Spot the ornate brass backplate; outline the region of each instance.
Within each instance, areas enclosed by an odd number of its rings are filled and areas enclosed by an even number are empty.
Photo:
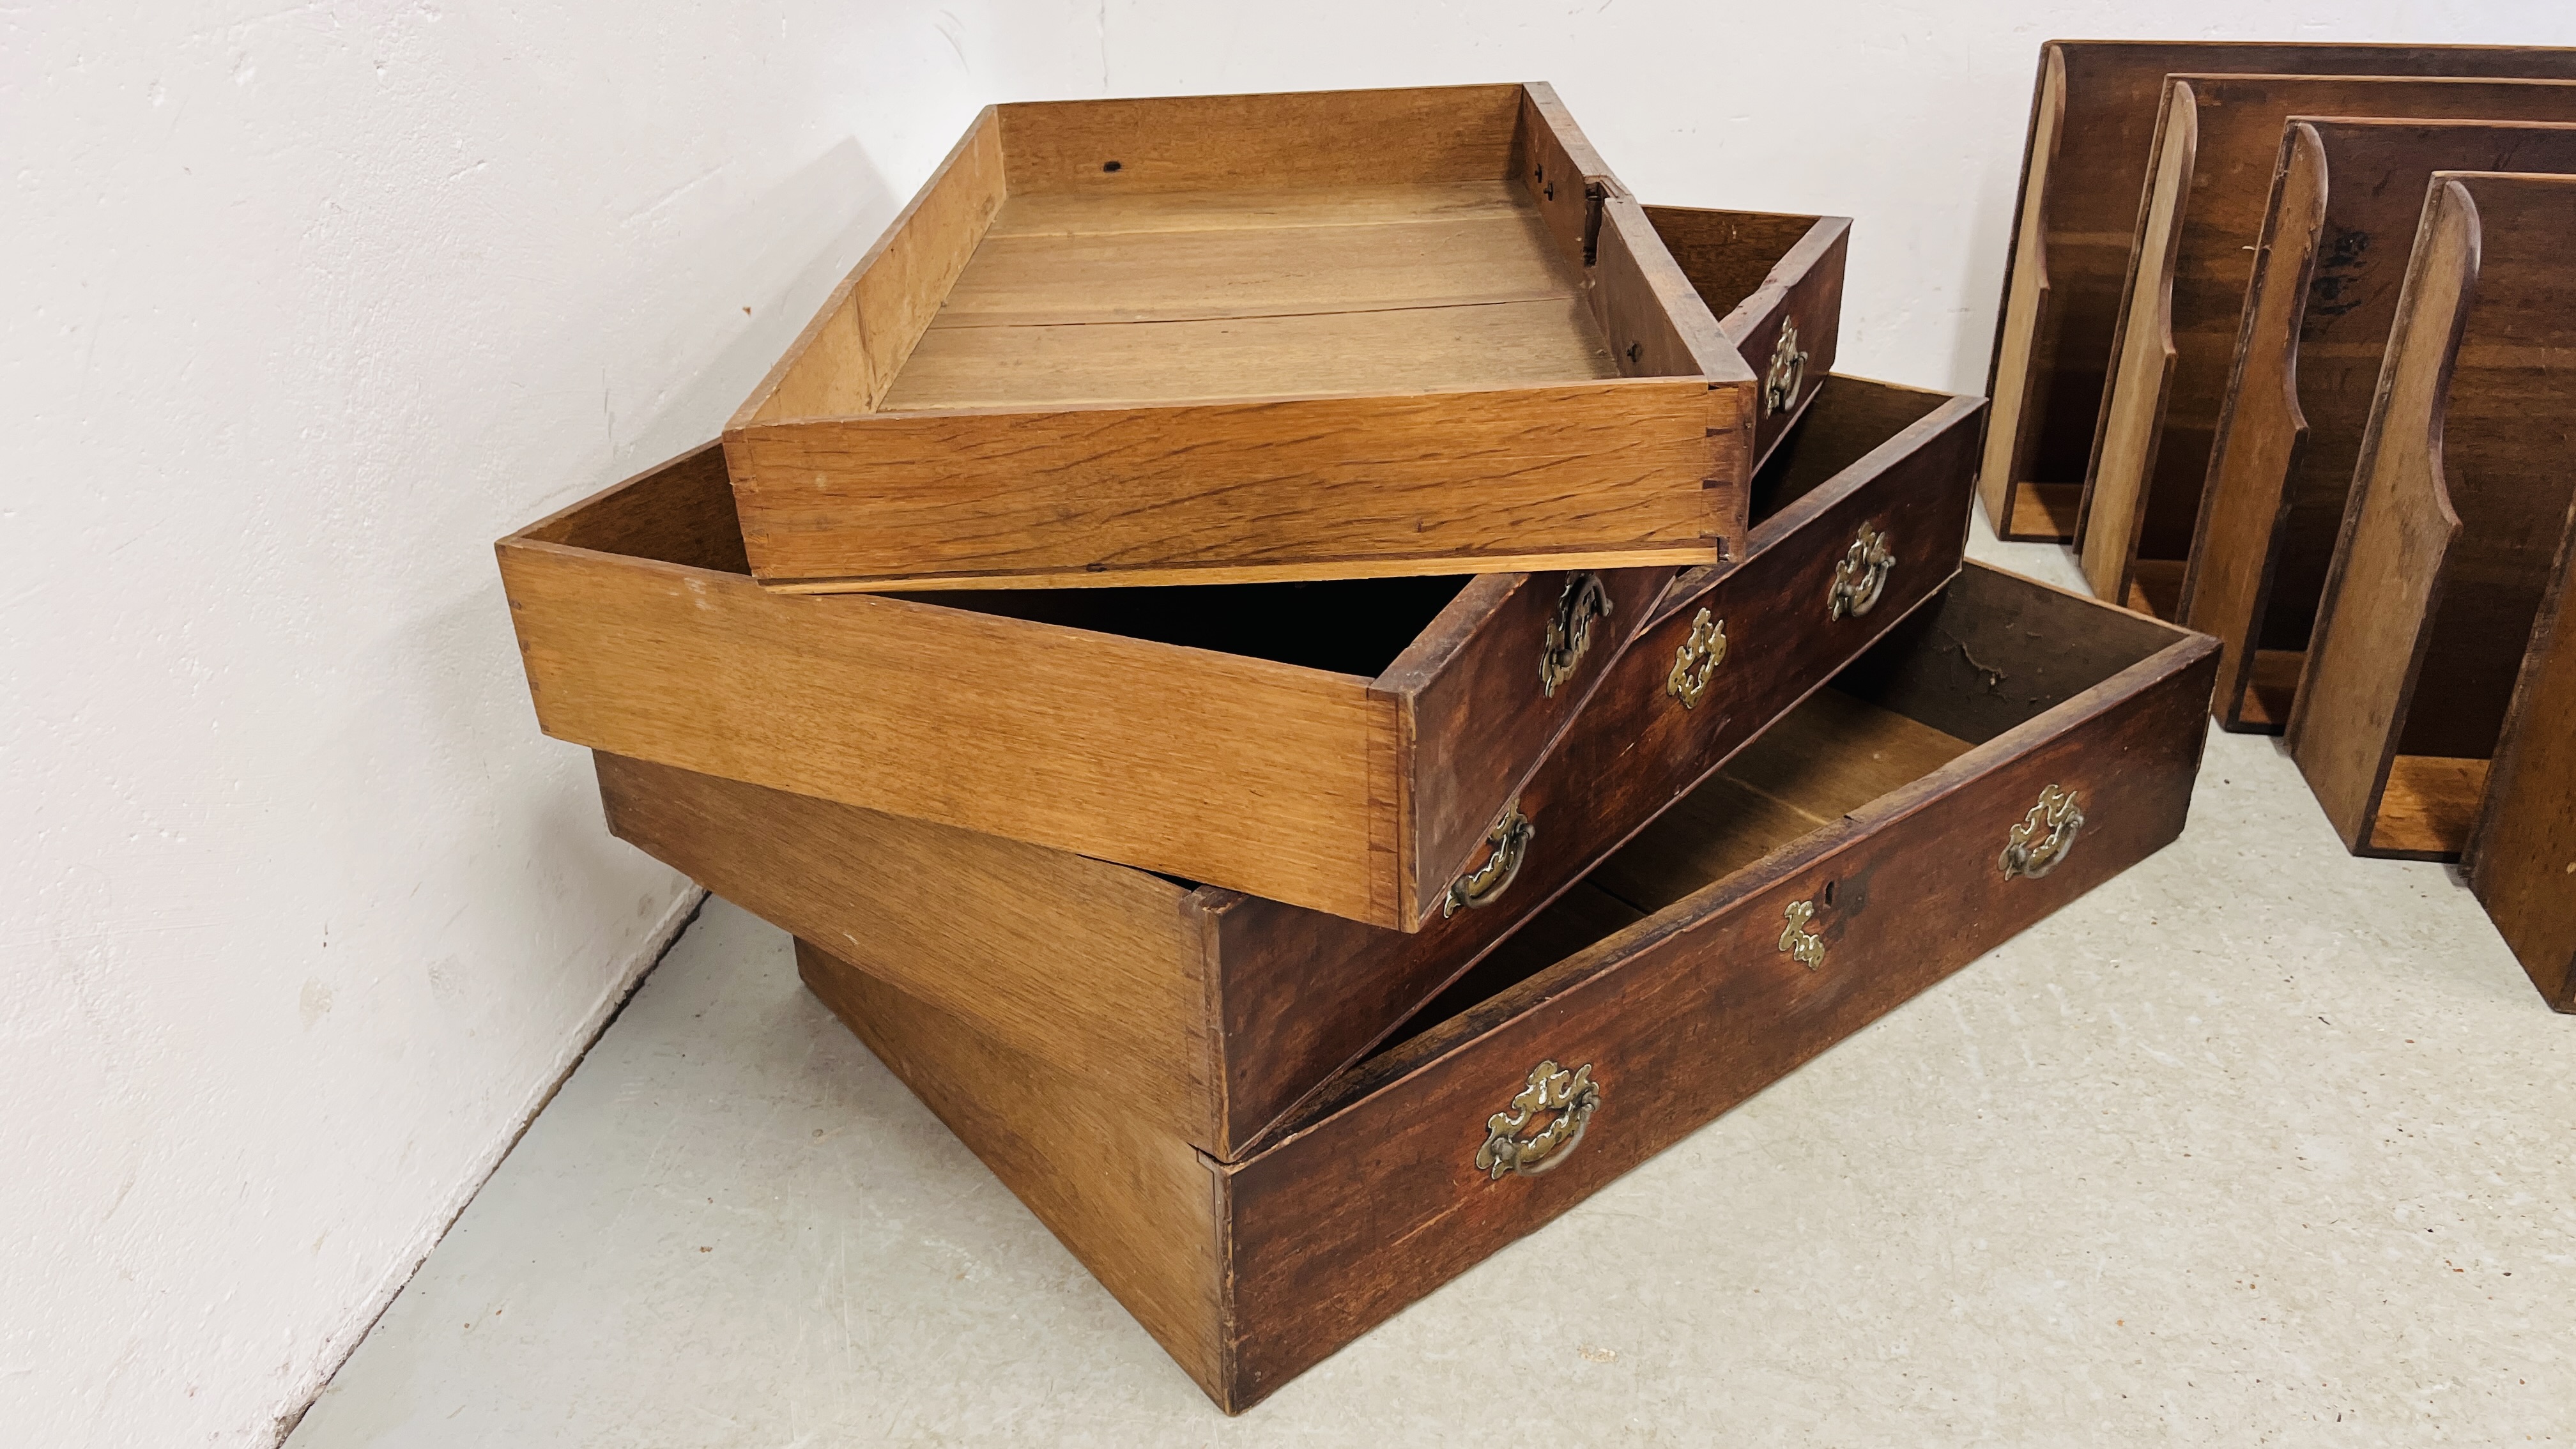
[[[1522,864],[1535,827],[1520,810],[1516,799],[1491,826],[1484,842],[1491,850],[1484,863],[1456,880],[1449,889],[1441,911],[1444,920],[1454,915],[1461,907],[1478,908],[1492,904],[1510,886]]]
[[[2045,787],[2025,818],[2010,830],[2007,844],[1997,862],[2004,878],[2038,878],[2047,875],[2070,853],[2085,822],[2077,794],[2053,783]]]
[[[1549,697],[1572,674],[1589,648],[1595,623],[1611,615],[1614,605],[1599,575],[1589,572],[1571,573],[1545,631],[1540,662],[1540,674],[1543,695]]]
[[[1769,417],[1787,411],[1795,404],[1803,379],[1803,371],[1809,354],[1798,346],[1798,334],[1794,319],[1784,319],[1765,377],[1763,396],[1764,416]]]
[[[1723,620],[1713,619],[1709,609],[1701,608],[1695,616],[1688,638],[1677,649],[1675,660],[1666,682],[1666,694],[1679,700],[1685,709],[1694,708],[1708,690],[1716,668],[1725,658],[1727,642]]]
[[[1789,955],[1795,961],[1814,971],[1825,957],[1826,943],[1820,934],[1810,929],[1808,925],[1816,912],[1813,899],[1791,902],[1784,910],[1785,924],[1778,942],[1778,950]]]
[[[1601,1084],[1593,1079],[1591,1063],[1569,1071],[1546,1059],[1531,1071],[1524,1087],[1505,1110],[1489,1117],[1485,1140],[1476,1153],[1475,1164],[1495,1181],[1508,1174],[1535,1176],[1556,1167],[1579,1144],[1602,1098]],[[1553,1114],[1537,1131],[1525,1136],[1534,1120],[1544,1114]]]
[[[1835,569],[1829,594],[1829,618],[1837,620],[1866,615],[1879,602],[1894,561],[1887,531],[1865,522]]]

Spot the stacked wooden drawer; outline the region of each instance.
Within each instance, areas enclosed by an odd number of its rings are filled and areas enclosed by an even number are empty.
[[[612,830],[792,933],[806,982],[1056,1233],[1222,1408],[1236,1411],[1896,1004],[2169,840],[2183,824],[2215,657],[2206,639],[1962,560],[1979,402],[1831,374],[1846,229],[1842,220],[1640,207],[1639,272],[1669,266],[1746,379],[1736,512],[1705,561],[1480,574],[817,595],[755,583],[737,473],[710,447],[504,539],[500,554],[542,723],[593,749]]]
[[[2215,635],[2223,648],[2212,712],[2228,730],[2288,733],[2290,749],[2348,848],[2363,855],[2457,862],[2551,1005],[2576,1011],[2576,725],[2552,702],[2571,515],[2564,421],[2576,398],[2576,273],[2562,257],[2576,163],[2576,51],[2546,48],[2055,42],[2043,48],[2020,224],[1996,355],[1998,410],[1988,434],[1980,491],[2005,537],[2071,536],[2096,594]]]

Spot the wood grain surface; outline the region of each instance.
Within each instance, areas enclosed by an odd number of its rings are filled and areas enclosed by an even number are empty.
[[[1753,412],[1753,466],[1757,472],[1817,395],[1836,358],[1850,227],[1849,218],[1796,216],[1647,206],[1645,213],[1664,245],[1718,321],[1718,329],[1744,360],[1748,370],[1767,384],[1767,372],[1784,328],[1794,328],[1798,351],[1805,353],[1802,381],[1788,408],[1775,409],[1758,393]]]
[[[2152,171],[2151,148],[2168,75],[2242,73],[2379,76],[2517,76],[2576,79],[2576,50],[2526,47],[2075,40],[2042,44],[1987,388],[1995,403],[1979,485],[1989,518],[2006,538],[2035,538],[2049,512],[2023,510],[2019,501],[2030,484],[2080,485],[2089,460],[2142,198]]]
[[[1703,485],[1736,477],[1742,458],[1738,397],[1694,379],[1629,378],[1503,390],[1027,412],[950,410],[754,426],[728,435],[728,457],[753,565],[769,583],[826,591],[1241,582],[1386,572],[1484,572],[1555,566],[1641,566],[1703,562],[1717,556],[1731,490]]]
[[[955,280],[967,267],[1005,195],[1001,130],[994,109],[987,107],[923,188],[837,289],[735,415],[729,429],[786,418],[868,412],[879,406]]]
[[[2215,705],[2220,723],[2235,729],[2279,729],[2287,699],[2256,708],[2251,676],[2264,652],[2304,652],[2344,509],[2425,190],[2434,169],[2552,173],[2576,170],[2576,125],[2486,121],[2434,121],[2296,120],[2287,128],[2248,295],[2243,330],[2212,449],[2184,604],[2184,623],[2218,637],[2226,651]]]
[[[2213,652],[2207,641],[2165,630],[2165,646],[1921,777],[1819,828],[1800,829],[1762,858],[1431,1027],[1337,1081],[1312,1118],[1274,1149],[1230,1170],[1238,1349],[1233,1408],[1256,1400],[1452,1276],[1563,1212],[1610,1180],[1996,944],[2167,842],[2180,830],[2199,756]],[[1493,1179],[1474,1165],[1487,1123],[1541,1060],[1592,1067],[1603,1098],[1582,1142],[1546,1176]],[[2062,866],[2044,878],[2004,880],[1994,862],[2005,836],[2051,783],[2077,791],[2088,822]],[[1830,900],[1815,916],[1826,958],[1812,970],[1777,950],[1785,904]],[[2075,611],[2102,606],[2050,593],[2055,626],[2082,633]],[[1953,614],[1947,629],[1987,643],[1984,630]],[[1614,925],[1618,912],[1578,905]]]
[[[1817,699],[1785,725],[1782,772],[1823,781],[1755,863],[1718,874],[1665,910],[1643,919],[1597,887],[1583,886],[1533,928],[1568,949],[1338,1079],[1306,1126],[1245,1163],[1216,1166],[1187,1153],[1090,1079],[1028,1062],[960,1021],[800,941],[800,969],[815,990],[1114,1293],[1224,1410],[1237,1413],[1432,1288],[1558,1214],[1636,1163],[2162,844],[2180,829],[2198,759],[2212,654],[2207,641],[2162,630],[2159,648],[2070,697],[2056,698],[1976,749],[1878,714],[1907,714],[1890,695]],[[1541,1058],[1593,1066],[1604,1096],[1587,1134],[1547,1176],[1493,1178],[1473,1162],[1486,1126]],[[2004,879],[1992,856],[2047,783],[2075,790],[2088,820],[2064,862],[2045,878]],[[2014,616],[2074,638],[2139,638],[2123,625],[2095,626],[2076,612],[2101,606],[2027,584]],[[1777,951],[1782,903],[1816,901],[1825,959],[1808,967]],[[1941,628],[1880,647],[1946,653],[1949,638],[2005,649],[1964,607],[1944,603]],[[1850,796],[1897,771],[1887,761],[1835,767],[1831,756],[1893,749],[1932,769],[1863,801]],[[1880,663],[1873,679],[1928,681],[1937,671]],[[1741,818],[1718,814],[1711,829],[1743,837]],[[1953,674],[1954,687],[1986,695],[1990,681]],[[1848,811],[1817,827],[1812,815],[1848,801]],[[1938,692],[1918,682],[1914,704]]]
[[[1743,529],[1753,381],[1733,346],[1550,90],[1537,85],[1012,105],[990,111],[725,431],[751,570],[763,584],[794,592],[1170,585],[1714,562]]]
[[[2571,571],[2576,569],[2576,527],[2569,528],[2553,566],[2550,584],[2523,664],[2464,859],[2470,886],[2546,1002],[2560,1012],[2576,1012],[2576,873],[2576,642],[2567,608]]]
[[[797,942],[801,978],[869,1048],[1039,1219],[1201,1387],[1221,1400],[1231,1376],[1224,1183],[1185,1141],[1129,1107],[1123,1080],[1115,1071],[1067,1072],[998,1045],[957,1018],[872,977],[806,940]]]
[[[1265,901],[1236,896],[1211,912],[1225,978],[1228,1110],[1239,1143],[1269,1129],[1324,1077],[1312,1066],[1352,1061],[1417,1006],[1469,970],[1528,911],[1556,896],[1951,580],[1964,544],[1978,401],[1837,375],[1826,383],[1801,430],[1773,458],[1749,558],[1667,594],[1640,638],[1613,664],[1599,690],[1517,797],[1536,831],[1520,871],[1499,906],[1432,920],[1401,944]],[[1864,522],[1886,532],[1898,557],[1880,604],[1865,616],[1832,618],[1826,605],[1835,566]],[[1667,688],[1673,668],[1703,609],[1726,630],[1730,645],[1699,704],[1685,709]],[[1330,992],[1308,990],[1297,1012],[1262,1009],[1314,979],[1316,961],[1343,961]]]
[[[2479,226],[2475,204],[2458,184],[2437,179],[2428,193],[2360,458],[2354,498],[2333,563],[2287,730],[2291,754],[2348,848],[2363,853],[2431,638],[2430,623],[2447,583],[2444,564],[2462,526],[2443,481],[2442,424],[2459,339],[2479,270]]]
[[[1479,576],[1378,680],[1376,689],[1399,700],[1399,772],[1408,784],[1409,816],[1396,824],[1412,845],[1406,858],[1417,863],[1403,886],[1413,919],[1427,923],[1442,913],[1451,883],[1485,861],[1490,828],[1549,757],[1649,619],[1671,576],[1670,570],[1630,569]],[[1608,611],[1589,626],[1562,682],[1547,690],[1539,663],[1550,628],[1570,598],[1594,587]]]
[[[611,832],[745,909],[963,1021],[1000,1045],[1077,1077],[1118,1081],[1130,1111],[1195,1146],[1216,1143],[1206,975],[1187,886],[1156,875],[1065,852],[600,752],[594,761]]]
[[[1148,193],[1496,180],[1508,178],[1526,89],[1516,83],[1424,88],[1017,103],[997,107],[1010,194],[1103,197]]]
[[[2121,598],[2127,583],[2125,559],[2187,559],[2235,351],[2286,122],[2299,115],[2576,121],[2576,81],[2326,76],[2209,76],[2177,79],[2159,142],[2159,181],[2176,144],[2192,149],[2182,167],[2188,207],[2150,208],[2138,245],[2139,264],[2122,291],[2122,329],[2105,395],[2081,538],[2087,574],[2103,597]],[[2161,368],[2136,358],[2140,351],[2171,354]],[[2124,430],[2134,445],[2116,446]]]
[[[1400,926],[1396,703],[1361,677],[899,599],[784,597],[730,572],[548,540],[586,525],[551,521],[501,543],[498,553],[540,722],[550,733],[593,748],[1075,851]],[[703,453],[640,477],[570,511],[713,520],[713,467]]]
[[[2177,355],[2171,297],[2177,263],[2177,239],[2187,207],[2199,202],[2194,186],[2199,111],[2194,99],[2195,78],[2176,78],[2170,86],[2138,243],[2131,294],[2125,296],[2091,467],[2087,470],[2077,532],[2079,564],[2098,597],[2126,603],[2144,503],[2143,492],[2162,443],[2163,412]]]
[[[1899,620],[1954,573],[1964,530],[1975,401],[1835,377],[1778,460],[1752,557],[1660,601],[1613,578],[1620,603],[1604,625],[1657,631],[1623,654],[1606,632],[1551,708],[1568,709],[1585,684],[1599,690],[1518,796],[1541,826],[1528,866],[1495,908],[1431,916],[1414,936],[1216,887],[1201,888],[1018,842],[603,755],[599,766],[613,826],[625,837],[769,919],[952,1011],[1009,1048],[1069,1070],[1095,1068],[1109,1051],[1131,1054],[1151,1110],[1219,1159],[1239,1158],[1295,1102],[1415,1011],[1527,916]],[[1475,579],[1384,668],[1382,689],[1420,692],[1417,719],[1438,719],[1444,679],[1494,680],[1516,704],[1504,733],[1547,721],[1535,698],[1535,641],[1511,606],[1518,591],[1551,612],[1562,584]],[[1881,604],[1867,616],[1832,620],[1823,604],[1835,561],[1863,521],[1888,531],[1900,556]],[[1684,710],[1665,689],[1675,655],[1702,607],[1729,621],[1738,643],[1697,708]],[[1153,591],[997,595],[1064,624],[1098,601],[1153,596]],[[1461,741],[1501,739],[1467,710]],[[1062,952],[1030,946],[1051,932],[1066,938]],[[1314,661],[1375,668],[1368,654]],[[1152,619],[1093,619],[1142,630]],[[1164,936],[1164,911],[1177,914],[1177,938]],[[1275,654],[1290,640],[1249,639]]]

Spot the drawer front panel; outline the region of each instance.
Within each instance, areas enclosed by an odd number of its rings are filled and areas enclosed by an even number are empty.
[[[1721,323],[1762,382],[1754,413],[1755,457],[1764,459],[1813,398],[1836,360],[1849,225],[1836,218],[1825,220],[1780,263],[1764,286]]]
[[[1820,389],[1835,360],[1850,227],[1850,219],[1649,206],[1646,215],[1687,278],[1719,319],[1719,329],[1760,381],[1753,409],[1753,454],[1756,469]]]
[[[1489,908],[1430,913],[1418,934],[1398,939],[1253,898],[1231,897],[1216,912],[1227,1141],[1219,1156],[1237,1157],[1337,1068],[1355,1058],[1526,919],[1851,660],[1955,574],[1964,544],[1978,403],[1963,398],[1945,404],[1843,476],[1796,501],[1756,531],[1752,556],[1678,602],[1665,602],[1516,800],[1530,829],[1517,870]],[[1835,616],[1833,584],[1865,526],[1888,541],[1892,561],[1868,610]],[[1714,651],[1701,611],[1728,634],[1695,705],[1685,708],[1671,686],[1676,665],[1696,635]]]
[[[2198,762],[2215,652],[2202,640],[2175,646],[1748,869],[1603,942],[1392,1054],[1386,1081],[1318,1124],[1230,1171],[1239,1324],[1258,1325],[1235,1344],[1238,1396],[1254,1400],[1432,1289],[1961,966],[2162,846],[2180,831]],[[1494,1115],[1510,1111],[1542,1062],[1585,1077],[1599,1097],[1579,1138],[1556,1146],[1541,1175],[1478,1162]],[[2006,878],[1998,862],[2012,834],[2052,785],[2077,795],[2085,822],[2046,872]],[[2044,867],[2051,864],[2045,830],[2032,833]],[[1575,1096],[1560,1076],[1555,1099]]]
[[[1675,569],[1648,568],[1484,576],[1472,583],[1378,684],[1400,696],[1402,738],[1411,742],[1408,777],[1416,850],[1410,907],[1413,921],[1438,920],[1452,881],[1466,870],[1497,814],[1542,762],[1649,618]]]

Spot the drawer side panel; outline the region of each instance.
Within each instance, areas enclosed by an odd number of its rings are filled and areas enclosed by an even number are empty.
[[[1369,777],[1377,739],[1394,731],[1393,710],[1352,677],[893,600],[779,597],[743,577],[514,539],[500,546],[502,571],[539,720],[548,733],[592,748],[989,833],[1261,894],[1389,926],[1399,925],[1394,863],[1371,850],[1371,815],[1395,790]]]
[[[594,758],[608,824],[614,834],[780,928],[826,946],[841,960],[965,1021],[994,1041],[1072,1074],[1120,1080],[1137,1113],[1176,1136],[1198,1142],[1208,1130],[1210,1081],[1199,951],[1183,888],[1156,876],[1041,847],[602,753]]]

